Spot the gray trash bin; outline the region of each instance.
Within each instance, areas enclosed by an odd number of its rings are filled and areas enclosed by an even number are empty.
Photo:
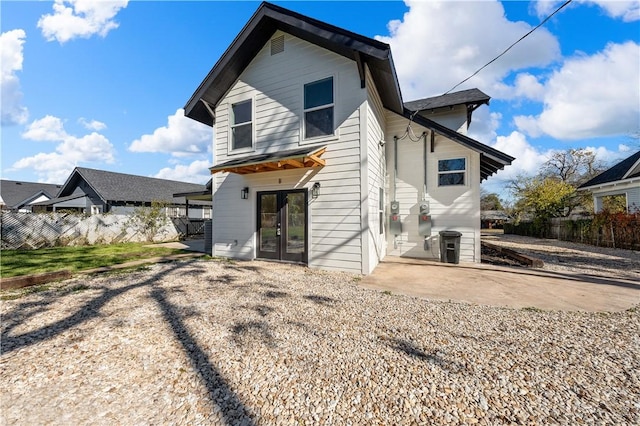
[[[459,263],[460,245],[460,239],[462,234],[457,231],[439,231],[440,241],[440,259],[442,263],[452,263],[457,264]]]

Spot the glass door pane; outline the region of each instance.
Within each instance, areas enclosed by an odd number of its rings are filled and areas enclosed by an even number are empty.
[[[258,250],[261,257],[279,258],[278,250],[279,246],[280,230],[278,200],[277,193],[264,193],[259,195],[259,224],[258,228],[259,236],[259,245]]]
[[[285,196],[287,197],[286,208],[286,253],[302,254],[305,250],[305,231],[306,219],[305,210],[306,205],[305,198],[305,193],[301,192],[290,192]]]

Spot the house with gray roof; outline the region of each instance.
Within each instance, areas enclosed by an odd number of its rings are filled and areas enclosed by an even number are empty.
[[[0,209],[22,212],[31,212],[33,204],[51,199],[56,196],[62,185],[10,180],[0,180]]]
[[[593,195],[595,213],[599,212],[603,210],[603,200],[605,197],[623,195],[626,199],[626,207],[628,212],[640,212],[640,151],[638,151],[581,185],[578,189],[580,191],[590,191]]]
[[[202,219],[209,219],[211,215],[211,203],[205,199],[196,199],[188,200],[185,194],[198,193],[204,193],[208,190],[205,185],[99,170],[80,167],[76,167],[62,186],[55,198],[36,204],[40,208],[47,211],[69,210],[90,214],[106,213],[123,214],[128,214],[132,212],[138,207],[151,206],[153,202],[160,202],[166,205],[167,214],[172,217],[186,217]]]

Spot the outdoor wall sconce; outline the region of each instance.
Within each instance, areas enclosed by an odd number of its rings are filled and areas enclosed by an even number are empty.
[[[248,187],[244,187],[241,191],[241,199],[248,199],[249,193],[249,189]]]
[[[320,189],[320,184],[319,182],[315,182],[312,187],[311,190],[311,194],[313,199],[314,199],[318,198]]]

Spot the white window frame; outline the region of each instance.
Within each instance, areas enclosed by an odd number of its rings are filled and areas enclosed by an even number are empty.
[[[255,149],[256,140],[255,111],[255,97],[250,97],[228,102],[228,154],[230,155],[249,152],[253,152]],[[234,149],[233,142],[233,128],[241,126],[247,125],[251,125],[251,147],[246,147]],[[233,112],[233,106],[244,103],[246,102],[251,102],[251,121],[242,123],[238,125],[234,124],[235,118]]]
[[[337,84],[337,80],[336,75],[332,74],[330,75],[326,75],[322,77],[311,79],[302,83],[302,98],[301,105],[302,109],[301,122],[301,144],[310,143],[315,143],[322,141],[336,139],[338,136],[338,129],[336,129],[336,116],[337,110],[336,106]],[[309,138],[306,137],[306,124],[305,113],[323,109],[333,107],[332,124],[333,133]],[[306,109],[305,107],[305,86],[314,83],[329,79],[332,79],[333,103]]]
[[[436,180],[438,189],[439,188],[464,187],[469,187],[469,158],[465,156],[452,156],[450,157],[442,158],[438,158],[436,164]],[[465,168],[462,170],[440,171],[439,168],[439,161],[455,160],[459,159],[463,159],[465,163]],[[464,173],[464,183],[461,184],[443,185],[440,184],[440,176],[446,174],[452,174],[455,173]]]

